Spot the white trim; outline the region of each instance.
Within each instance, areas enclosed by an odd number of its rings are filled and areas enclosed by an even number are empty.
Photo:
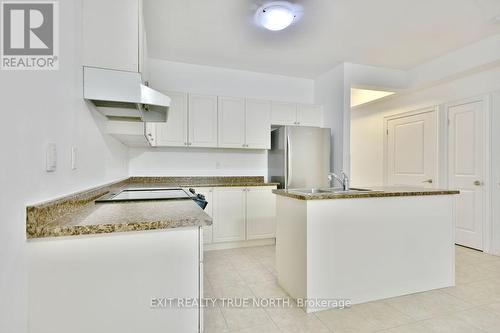
[[[271,238],[269,239],[261,239],[242,241],[231,242],[213,243],[204,245],[204,251],[222,250],[229,249],[249,247],[259,246],[274,245],[276,244],[276,238]]]
[[[401,118],[427,113],[434,113],[434,117],[436,122],[436,137],[438,141],[438,148],[436,152],[435,160],[436,174],[436,183],[440,184],[441,180],[439,154],[439,146],[441,129],[439,115],[439,106],[432,106],[430,107],[388,115],[383,118],[384,123],[383,132],[383,182],[384,186],[388,186],[388,134],[388,125],[389,121]]]
[[[491,253],[492,245],[492,224],[493,226],[492,215],[491,198],[492,194],[491,179],[492,179],[491,174],[492,153],[491,148],[492,133],[491,124],[491,93],[490,93],[451,102],[443,104],[447,121],[449,118],[449,108],[482,101],[484,114],[483,121],[483,132],[485,145],[484,154],[483,173],[484,177],[483,181],[484,185],[484,189],[483,216],[483,246],[482,250],[486,253]],[[449,130],[448,126],[445,127],[447,141],[443,153],[446,157],[447,164],[446,167],[446,185],[449,186],[449,147],[448,142]]]
[[[491,208],[491,244],[489,253],[497,255],[500,255],[500,206],[498,205],[500,197],[500,136],[500,117],[497,115],[500,114],[500,91],[491,92],[490,99],[490,111],[491,133],[491,165],[490,163],[491,171],[491,200],[490,204]]]

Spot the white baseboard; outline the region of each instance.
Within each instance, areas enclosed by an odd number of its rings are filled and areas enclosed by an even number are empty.
[[[227,249],[239,248],[259,246],[275,245],[275,237],[270,239],[262,239],[243,241],[231,242],[204,244],[204,251],[222,250]]]

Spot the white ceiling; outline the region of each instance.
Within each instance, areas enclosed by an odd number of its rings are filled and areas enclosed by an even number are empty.
[[[493,23],[493,19],[500,14],[500,0],[313,0],[291,1],[304,7],[304,17],[286,30],[279,32],[267,31],[253,24],[253,13],[265,1],[253,0],[143,0],[148,37],[148,49],[150,57],[173,61],[311,78],[325,72],[341,62],[348,62],[406,70],[458,48],[500,32],[500,24]]]

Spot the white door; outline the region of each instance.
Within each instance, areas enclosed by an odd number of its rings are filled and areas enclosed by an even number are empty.
[[[167,123],[155,123],[155,130],[156,146],[168,146],[173,147],[186,146],[188,139],[188,97],[186,93],[176,92],[165,92],[165,94],[171,98],[171,104],[167,114]]]
[[[245,148],[245,98],[219,97],[218,100],[218,147],[229,148]]]
[[[199,188],[195,188],[195,193],[204,195],[208,203],[204,211],[213,219],[213,197],[214,199],[213,192],[213,188],[207,187],[203,187]],[[203,234],[204,244],[208,244],[212,243],[212,229],[213,231],[212,225],[208,226],[204,226],[203,229]]]
[[[245,141],[247,148],[262,149],[270,149],[271,127],[271,123],[270,119],[271,115],[271,102],[262,100],[246,99],[245,126],[245,133],[246,137]]]
[[[294,103],[276,102],[272,102],[271,123],[274,125],[296,125],[297,119],[296,121],[297,111],[297,105]]]
[[[247,236],[247,240],[271,238],[275,237],[276,227],[276,199],[271,187],[250,187],[247,192],[246,224]]]
[[[213,210],[214,217],[213,226],[213,243],[221,242],[245,240],[245,210],[246,204],[244,188],[235,187],[233,188],[215,188],[213,194],[215,196]]]
[[[387,149],[387,185],[399,185],[435,187],[437,179],[437,160],[438,144],[436,110],[432,111],[404,116],[397,118],[392,118],[387,120]]]
[[[449,127],[449,154],[448,158],[449,174],[449,189],[459,189],[461,193],[456,200],[456,243],[478,249],[483,249],[483,233],[485,190],[483,184],[484,179],[485,139],[485,122],[483,101],[476,102],[448,107]]]
[[[217,126],[217,97],[215,96],[191,94],[189,96],[189,139],[188,145],[195,147],[217,147]]]
[[[322,127],[322,111],[321,107],[317,105],[303,104],[299,104],[297,107],[297,125],[303,126],[307,126]]]

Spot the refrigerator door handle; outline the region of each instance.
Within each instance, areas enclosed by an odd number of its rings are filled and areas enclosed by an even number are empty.
[[[292,151],[290,135],[288,133],[287,138],[287,188],[289,188],[292,181],[292,156]]]

